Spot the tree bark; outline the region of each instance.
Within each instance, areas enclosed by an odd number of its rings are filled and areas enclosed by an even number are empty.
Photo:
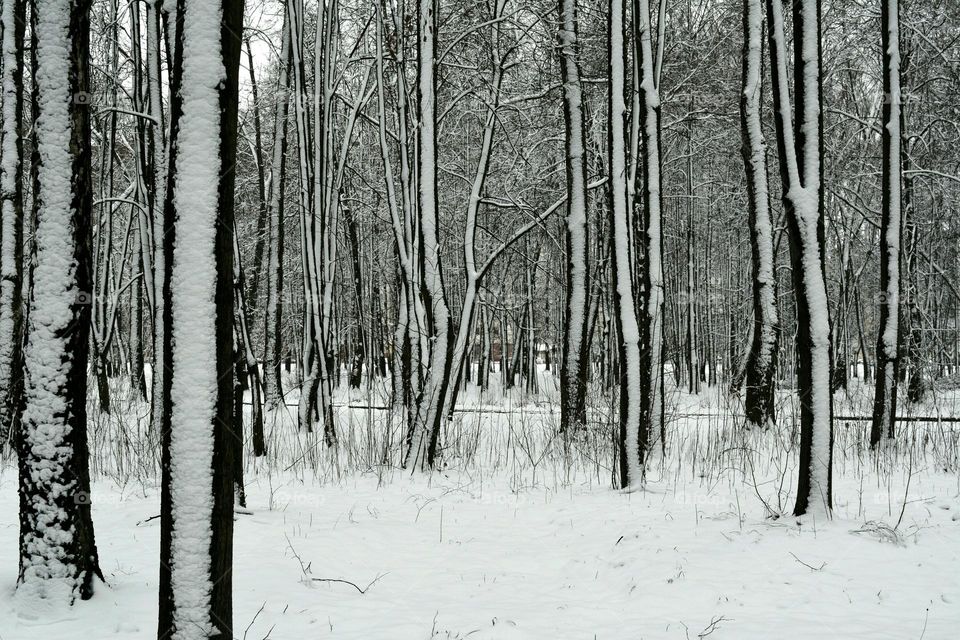
[[[610,93],[608,107],[609,201],[608,205],[612,262],[611,267],[613,313],[616,323],[620,392],[618,450],[620,487],[626,488],[638,485],[643,479],[641,434],[643,409],[640,328],[635,304],[630,235],[627,203],[625,118],[626,106],[624,99],[625,84],[624,69],[626,56],[624,19],[625,11],[623,0],[609,0],[608,65],[610,84]]]
[[[283,260],[284,256],[284,190],[286,174],[287,128],[290,89],[289,70],[291,60],[289,22],[285,7],[279,76],[277,86],[279,97],[274,127],[268,207],[269,240],[268,244],[266,312],[264,328],[265,341],[264,358],[265,372],[263,377],[265,402],[268,409],[276,409],[283,398],[281,367],[283,349],[282,328],[284,278]],[[253,450],[255,456],[263,456],[266,452],[265,444],[254,433]]]
[[[418,132],[419,153],[418,200],[420,217],[421,267],[424,276],[423,295],[429,318],[429,364],[417,403],[416,415],[409,426],[404,467],[426,469],[433,466],[443,414],[443,400],[450,377],[452,346],[449,336],[451,320],[447,303],[439,248],[436,133],[436,39],[436,0],[417,0],[418,33],[418,94],[420,113]]]
[[[102,578],[91,515],[86,406],[91,307],[84,293],[91,290],[92,195],[89,51],[89,0],[38,0],[34,3],[36,74],[34,78],[39,116],[36,129],[37,151],[42,160],[37,173],[36,251],[29,311],[28,340],[25,352],[26,390],[22,427],[17,435],[20,500],[20,556],[18,591],[25,596],[72,602],[77,596],[86,600],[93,595],[93,577]]]
[[[790,108],[782,0],[766,0],[770,44],[772,84],[784,207],[787,218],[797,319],[796,349],[798,392],[801,411],[800,464],[795,515],[814,514],[828,517],[832,510],[832,455],[833,445],[831,375],[832,364],[831,335],[824,258],[824,214],[822,180],[823,169],[820,10],[820,0],[800,0],[793,5],[794,51],[794,94],[796,101],[795,127],[791,128]]]
[[[753,283],[752,291],[753,319],[752,340],[746,364],[745,412],[748,424],[764,427],[775,421],[774,397],[779,319],[776,298],[775,258],[769,197],[766,151],[761,119],[763,58],[762,52],[763,11],[761,0],[744,0],[743,17],[744,35],[740,113],[742,136],[741,152],[746,172]]]
[[[22,414],[23,390],[23,357],[24,303],[23,253],[24,229],[23,164],[23,117],[24,95],[23,77],[26,7],[26,0],[3,0],[0,10],[0,55],[2,59],[2,130],[0,134],[0,241],[0,446],[18,431]]]
[[[164,236],[165,267],[163,320],[166,326],[161,354],[166,372],[162,398],[162,439],[161,538],[158,638],[232,638],[232,564],[235,437],[233,426],[233,231],[239,61],[243,10],[243,0],[178,0],[171,88],[172,137],[165,217],[171,224]],[[208,55],[221,61],[211,65]]]
[[[558,36],[560,47],[560,62],[564,104],[567,202],[566,206],[565,243],[567,254],[565,277],[566,299],[563,325],[562,354],[560,376],[560,432],[566,434],[586,427],[586,401],[589,346],[587,328],[587,317],[589,302],[589,233],[587,201],[586,135],[582,85],[580,76],[578,23],[575,0],[559,0],[560,28]]]
[[[643,258],[643,281],[640,285],[640,331],[641,409],[639,447],[641,462],[646,465],[648,456],[663,452],[665,431],[663,314],[664,298],[662,212],[662,171],[660,135],[660,103],[658,71],[660,60],[655,58],[652,47],[652,30],[649,6],[649,0],[633,0],[633,24],[636,47],[635,64],[639,65],[638,76],[639,80],[640,138],[643,157],[642,170],[639,175],[643,182],[635,190],[642,193],[635,206],[642,200],[644,221],[642,238]],[[660,44],[664,40],[664,15],[661,3],[660,28]],[[662,48],[658,48],[658,56],[662,54]]]
[[[899,23],[899,0],[881,0],[881,44],[883,63],[883,86],[884,90],[882,139],[883,149],[882,190],[882,211],[880,235],[880,311],[879,332],[876,350],[876,383],[870,442],[872,447],[877,447],[883,440],[894,437],[900,362],[900,335],[899,324],[900,290],[901,188],[902,165],[901,156],[902,131],[904,119],[901,105]]]

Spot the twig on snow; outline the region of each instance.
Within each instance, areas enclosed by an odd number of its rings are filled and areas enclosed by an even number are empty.
[[[826,566],[826,562],[821,563],[820,567],[815,567],[799,559],[796,555],[791,552],[789,552],[792,557],[798,562],[803,565],[814,571],[820,571]]]
[[[374,584],[387,575],[387,573],[378,574],[366,587],[362,588],[350,581],[344,579],[324,578],[311,578],[312,581],[317,582],[327,582],[347,584],[354,587],[361,595],[366,593]]]

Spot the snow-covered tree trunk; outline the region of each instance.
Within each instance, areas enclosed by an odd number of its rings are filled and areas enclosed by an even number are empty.
[[[135,124],[136,138],[136,179],[135,198],[131,207],[131,216],[136,218],[134,248],[136,255],[133,260],[132,274],[133,280],[130,306],[130,348],[132,364],[130,374],[131,385],[137,389],[141,400],[146,401],[150,398],[146,384],[145,331],[147,314],[152,314],[154,303],[151,254],[152,248],[149,203],[153,187],[147,133],[147,128],[154,126],[146,118],[138,117]],[[129,10],[131,42],[130,47],[133,70],[132,87],[133,98],[132,102],[136,111],[142,113],[149,113],[149,99],[144,89],[144,70],[142,48],[141,11],[139,5]]]
[[[832,509],[832,451],[833,447],[831,373],[832,366],[831,333],[825,273],[822,145],[820,0],[799,0],[793,4],[795,120],[791,118],[782,0],[766,0],[779,165],[789,236],[797,319],[797,381],[801,413],[800,464],[795,515],[810,513],[827,517]]]
[[[694,227],[693,153],[692,146],[692,123],[688,123],[686,134],[687,150],[686,173],[685,179],[686,185],[686,227],[685,231],[686,239],[686,281],[685,290],[686,296],[685,350],[687,369],[688,387],[689,393],[699,393],[700,387],[700,356],[697,341],[698,336],[696,288],[696,259],[694,252],[696,234]],[[693,111],[692,99],[689,110]]]
[[[233,371],[233,235],[238,86],[243,0],[179,0],[171,85],[172,139],[166,212],[170,225],[164,237],[165,266],[164,297],[170,302],[164,307],[165,338],[161,355],[166,372],[161,403],[163,425],[159,614],[158,637],[171,639],[232,638],[232,553],[234,492]]]
[[[147,4],[146,51],[148,104],[150,114],[155,120],[155,125],[147,128],[148,153],[149,159],[146,178],[149,200],[148,204],[153,242],[152,249],[152,271],[144,276],[151,277],[155,300],[153,307],[153,349],[151,403],[151,426],[155,438],[162,434],[160,402],[163,392],[165,373],[161,362],[165,331],[164,312],[167,302],[162,293],[166,275],[163,237],[166,227],[165,205],[167,186],[167,146],[169,141],[165,128],[161,83],[162,13],[159,0]]]
[[[564,433],[585,427],[588,362],[587,321],[589,281],[589,254],[585,120],[582,87],[580,78],[578,25],[575,0],[559,0],[560,28],[558,36],[560,47],[560,62],[564,102],[567,200],[566,209],[565,244],[567,253],[566,276],[566,301],[563,328],[563,339],[560,377],[561,413],[560,431]]]
[[[339,164],[334,159],[336,105],[333,86],[336,81],[337,44],[339,37],[339,4],[335,1],[323,4],[315,37],[314,49],[313,134],[313,210],[314,220],[311,257],[314,263],[311,270],[313,292],[316,298],[314,308],[318,374],[319,405],[326,443],[330,446],[336,444],[336,436],[332,395],[333,387],[339,376],[339,366],[335,355],[337,338],[332,332],[333,302],[337,253],[337,233],[339,217],[339,187],[354,120],[348,122],[343,137],[344,143]]]
[[[442,414],[442,403],[448,383],[451,363],[450,314],[447,304],[440,258],[438,233],[436,125],[435,31],[436,27],[435,0],[417,0],[418,28],[418,83],[417,90],[419,101],[418,153],[419,163],[417,176],[420,223],[421,259],[425,305],[429,318],[429,364],[417,403],[417,410],[408,430],[405,467],[426,469],[433,465]]]
[[[348,367],[348,385],[352,388],[359,389],[362,382],[364,363],[367,362],[369,374],[373,376],[373,359],[367,360],[366,354],[367,348],[367,337],[363,293],[363,271],[361,261],[361,252],[358,225],[350,205],[343,205],[342,210],[345,221],[350,250],[351,275],[353,276],[355,310],[357,320],[355,324],[355,335],[351,340],[353,351]]]
[[[744,0],[743,7],[744,41],[743,45],[740,114],[742,142],[741,150],[747,179],[747,193],[752,262],[753,324],[751,345],[746,364],[746,384],[745,411],[748,424],[764,427],[775,420],[774,403],[775,374],[779,320],[777,306],[773,233],[769,199],[766,149],[761,124],[763,16],[762,0]]]
[[[652,31],[649,6],[649,0],[633,0],[633,30],[636,49],[635,62],[638,66],[640,135],[641,151],[643,156],[642,171],[637,175],[643,182],[635,188],[642,196],[644,223],[642,242],[644,253],[642,263],[644,268],[640,299],[642,304],[640,326],[641,410],[640,454],[642,462],[646,462],[648,456],[662,452],[664,444],[664,380],[663,371],[664,297],[662,211],[662,180],[660,142],[660,100],[658,82],[659,59],[655,59],[652,47]],[[666,18],[661,7],[659,41],[663,42],[663,25]]]
[[[627,201],[627,178],[625,124],[626,105],[624,99],[625,84],[624,5],[623,0],[609,0],[608,64],[610,84],[608,111],[609,197],[610,236],[612,261],[611,268],[613,309],[618,337],[618,355],[620,387],[618,448],[619,452],[620,486],[626,488],[637,486],[643,479],[642,457],[640,441],[642,406],[641,389],[642,383],[640,344],[640,331],[635,303],[631,261],[631,247]]]
[[[0,133],[0,231],[0,445],[19,429],[23,391],[23,354],[22,343],[24,318],[23,311],[23,177],[22,167],[23,151],[23,54],[25,30],[25,0],[3,0],[0,4],[0,67],[0,90],[2,94],[2,129]]]
[[[247,57],[247,66],[251,96],[251,105],[254,134],[252,153],[255,164],[257,178],[258,210],[255,231],[253,268],[250,284],[249,298],[253,306],[257,306],[259,299],[260,282],[263,268],[263,256],[267,238],[268,212],[268,202],[265,178],[266,171],[262,141],[261,113],[258,87],[255,70],[254,56],[249,36],[245,36],[244,41]]]
[[[18,590],[23,596],[72,603],[76,596],[86,599],[93,595],[93,577],[101,575],[91,515],[86,419],[87,371],[90,329],[92,179],[91,174],[91,107],[89,103],[89,0],[36,0],[34,7],[36,22],[36,97],[39,114],[35,133],[39,156],[36,225],[36,249],[28,317],[28,339],[25,351],[25,406],[17,439],[20,499],[20,558]]]
[[[398,191],[395,182],[395,173],[388,143],[386,90],[385,47],[387,40],[387,23],[383,14],[384,6],[378,3],[376,19],[376,65],[378,124],[378,139],[383,165],[387,200],[395,241],[395,249],[399,262],[398,324],[395,334],[394,348],[395,366],[394,401],[402,400],[407,406],[409,424],[413,423],[425,364],[423,359],[427,357],[425,320],[426,314],[419,284],[421,267],[417,245],[416,222],[413,209],[414,204],[407,125],[407,93],[403,72],[397,72],[397,135],[400,166]],[[392,54],[396,59],[396,70],[404,69],[404,47],[400,46]],[[402,18],[395,14],[394,29],[397,34],[401,31]]]
[[[304,9],[302,0],[287,0],[286,15],[291,42],[290,46],[294,109],[296,129],[298,168],[298,214],[300,237],[300,260],[304,299],[304,304],[300,354],[301,390],[298,409],[298,423],[301,430],[312,431],[312,414],[315,407],[319,377],[319,367],[315,360],[318,356],[316,342],[319,338],[315,327],[318,305],[315,283],[316,262],[313,257],[314,218],[313,177],[314,166],[310,152],[311,145],[309,113],[307,107],[306,71],[303,57],[304,19]]]
[[[264,376],[264,395],[267,408],[272,409],[277,407],[282,399],[283,392],[281,382],[283,292],[284,288],[283,260],[284,250],[284,191],[286,168],[288,99],[290,87],[289,79],[290,43],[289,23],[285,16],[283,29],[280,66],[277,84],[278,92],[277,110],[274,127],[268,201],[268,230],[266,296]],[[265,446],[255,432],[253,442],[254,456],[265,455]]]
[[[881,7],[884,103],[882,111],[883,125],[882,213],[880,235],[880,311],[879,332],[876,351],[877,360],[874,405],[870,441],[874,448],[884,439],[892,438],[894,434],[900,362],[900,342],[899,319],[900,293],[901,187],[902,166],[901,149],[903,116],[900,83],[899,0],[882,0]]]

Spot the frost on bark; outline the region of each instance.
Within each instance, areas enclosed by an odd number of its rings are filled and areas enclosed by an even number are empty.
[[[166,375],[161,400],[162,467],[160,573],[158,639],[232,638],[232,553],[234,492],[233,371],[233,231],[239,56],[243,1],[178,0],[171,85],[172,135],[166,217],[170,224],[164,238],[165,269],[163,321],[166,327],[161,353]]]
[[[820,0],[798,0],[793,6],[794,49],[793,90],[796,101],[795,120],[791,114],[782,0],[766,0],[779,167],[783,188],[783,200],[788,229],[797,320],[796,354],[797,360],[797,382],[801,423],[799,474],[795,515],[811,513],[828,517],[832,509],[832,451],[833,447],[831,373],[831,334],[825,274],[824,235],[822,112],[820,17]]]
[[[626,110],[624,95],[625,86],[624,5],[622,0],[609,0],[608,64],[610,81],[610,94],[608,108],[609,217],[611,250],[611,269],[613,309],[619,341],[617,345],[620,383],[618,451],[619,455],[620,487],[627,488],[639,484],[643,478],[641,443],[642,388],[640,332],[634,300],[634,286],[631,267],[629,220],[627,205],[625,130],[624,118]]]
[[[877,360],[875,393],[870,442],[875,448],[883,439],[892,438],[894,434],[900,362],[899,346],[900,252],[901,228],[901,182],[902,168],[901,151],[903,118],[900,81],[899,24],[899,0],[882,0],[881,6],[883,74],[883,87],[884,91],[882,141],[883,146],[882,191],[882,213],[880,235],[880,309],[879,332],[876,351]]]
[[[663,362],[664,344],[664,291],[662,213],[662,181],[660,139],[660,117],[661,107],[658,83],[659,50],[655,60],[652,44],[652,33],[649,0],[633,0],[633,33],[636,48],[635,63],[638,67],[638,112],[642,168],[636,178],[641,181],[634,190],[640,194],[643,206],[643,224],[641,237],[643,276],[639,291],[639,333],[641,384],[640,389],[640,448],[641,462],[646,464],[648,456],[662,453],[664,443],[665,415]],[[663,27],[665,16],[661,15],[659,41],[664,42]]]
[[[85,600],[93,595],[93,576],[101,577],[91,515],[86,423],[87,370],[90,337],[91,237],[92,196],[89,93],[89,1],[80,0],[37,0],[34,6],[36,57],[35,93],[39,115],[35,132],[38,153],[43,162],[37,167],[36,216],[36,249],[29,312],[28,340],[25,352],[25,405],[17,440],[20,499],[20,557],[18,590],[22,596],[72,603],[77,596]]]
[[[560,22],[560,61],[564,103],[567,201],[566,206],[565,242],[567,252],[566,277],[566,303],[564,317],[562,355],[560,376],[561,416],[560,431],[564,433],[586,427],[586,399],[588,368],[587,315],[588,308],[589,274],[586,147],[584,107],[578,56],[579,51],[578,30],[575,0],[559,0]]]
[[[779,319],[777,305],[772,222],[769,200],[766,148],[761,125],[763,14],[761,0],[744,0],[743,9],[744,38],[742,68],[742,92],[740,98],[740,113],[742,137],[741,151],[746,173],[752,262],[753,294],[753,326],[751,343],[745,369],[746,383],[745,411],[748,424],[764,427],[775,421],[774,400],[775,378]]]
[[[2,104],[2,129],[0,133],[0,242],[0,445],[19,429],[23,392],[23,355],[22,342],[24,318],[23,313],[23,175],[22,169],[23,147],[23,49],[25,30],[25,0],[4,0],[0,5],[0,53]]]
[[[421,250],[420,257],[423,276],[423,297],[429,321],[429,364],[419,396],[415,413],[408,428],[405,467],[412,469],[418,467],[425,469],[433,465],[442,417],[442,404],[448,382],[451,362],[451,343],[449,339],[451,319],[447,304],[441,265],[438,239],[436,125],[435,31],[436,27],[435,0],[418,0],[418,93],[420,112],[418,132],[419,152],[418,191]]]

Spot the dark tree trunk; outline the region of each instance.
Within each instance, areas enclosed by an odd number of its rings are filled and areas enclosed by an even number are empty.
[[[14,159],[3,158],[4,172],[0,184],[2,192],[2,257],[0,261],[0,275],[3,281],[2,307],[0,317],[6,316],[2,325],[4,334],[0,339],[8,351],[4,355],[4,369],[0,371],[0,446],[19,431],[22,416],[24,385],[23,366],[24,318],[24,277],[23,248],[24,240],[23,137],[25,129],[23,123],[24,89],[23,79],[26,9],[26,0],[8,0],[12,5],[9,12],[13,19],[13,25],[2,24],[5,66],[12,62],[11,68],[4,68],[3,98],[6,113],[13,113],[13,122],[3,122],[4,154],[13,153]]]
[[[776,365],[778,346],[778,318],[776,300],[775,256],[767,177],[766,148],[761,127],[762,83],[762,9],[760,0],[744,0],[744,39],[740,112],[742,135],[741,151],[746,172],[752,264],[753,324],[751,345],[745,368],[746,378],[745,411],[748,424],[764,427],[770,422],[775,422],[774,398]]]
[[[239,62],[243,12],[243,0],[223,0],[219,40],[225,76],[214,86],[208,70],[196,64],[184,67],[184,48],[210,47],[201,26],[192,30],[193,20],[210,20],[210,8],[201,0],[177,0],[173,64],[171,71],[171,147],[167,195],[164,210],[164,299],[172,301],[163,307],[164,335],[161,357],[166,371],[160,400],[162,448],[161,527],[158,638],[164,640],[178,633],[197,633],[198,637],[232,638],[232,565],[234,485],[234,443],[238,436],[233,429],[234,396],[233,345],[233,252],[235,160],[236,156]],[[216,91],[219,110],[219,185],[213,216],[214,238],[209,250],[213,257],[212,287],[214,314],[212,320],[213,344],[202,345],[213,351],[215,361],[206,365],[214,369],[216,391],[209,408],[213,413],[208,433],[194,433],[195,424],[183,425],[171,421],[179,399],[172,397],[176,378],[197,373],[175,369],[176,362],[187,354],[175,354],[176,349],[186,347],[175,342],[174,334],[187,335],[191,310],[178,316],[171,279],[189,277],[195,265],[179,262],[177,227],[189,224],[193,211],[178,212],[174,203],[182,197],[189,202],[193,194],[182,185],[183,193],[176,195],[178,166],[190,165],[190,156],[181,154],[181,144],[204,145],[203,139],[177,140],[188,121],[180,88],[187,87],[204,94]],[[173,473],[181,465],[199,462],[194,459],[173,459],[174,432],[189,428],[185,436],[209,438],[210,482],[207,486],[186,486],[187,479]],[[202,569],[176,555],[174,543],[181,528],[199,524],[206,528],[208,563]],[[201,620],[192,619],[198,602],[182,600],[190,595],[173,590],[179,573],[187,579],[208,582]],[[176,501],[191,492],[203,492],[211,502],[197,514],[195,509],[181,507]],[[203,113],[211,107],[198,99],[188,106]],[[207,121],[193,116],[189,122],[194,128],[209,127]],[[185,383],[177,382],[177,393],[188,394]],[[189,294],[181,290],[174,294],[187,303]],[[177,449],[177,456],[185,453],[182,444]],[[188,625],[190,629],[178,629],[177,624]]]
[[[832,510],[833,403],[831,389],[832,353],[824,258],[823,150],[820,21],[820,0],[799,0],[793,4],[794,54],[793,76],[796,105],[794,128],[790,128],[788,79],[780,72],[787,65],[782,0],[766,0],[770,39],[772,86],[784,206],[788,228],[797,319],[796,357],[798,395],[801,409],[799,475],[794,515],[800,516],[812,511],[828,517]]]
[[[258,305],[259,285],[261,276],[263,272],[263,259],[268,219],[268,206],[265,182],[265,172],[262,141],[262,132],[258,88],[252,51],[249,36],[245,40],[247,55],[247,64],[251,88],[254,134],[254,151],[257,174],[258,202],[259,206],[256,224],[254,262],[249,295],[254,306]]]
[[[346,222],[351,254],[351,263],[353,275],[357,316],[356,323],[356,337],[353,341],[353,351],[348,372],[348,385],[352,388],[359,388],[362,381],[363,368],[366,357],[366,335],[364,321],[362,273],[358,227],[351,206],[343,206],[341,210]]]
[[[876,351],[876,382],[870,441],[872,447],[876,447],[884,439],[894,437],[900,362],[900,338],[899,319],[900,297],[901,187],[901,148],[904,119],[901,103],[899,53],[899,0],[881,0],[881,46],[883,61],[883,84],[885,99],[882,107],[883,123],[882,214],[880,234],[880,290],[881,296],[879,328]]]
[[[586,134],[582,87],[580,78],[578,21],[575,0],[559,0],[560,27],[559,38],[561,49],[560,63],[564,89],[564,116],[565,120],[567,207],[565,231],[565,242],[567,253],[565,276],[566,295],[565,300],[560,380],[561,421],[559,430],[565,434],[572,429],[583,429],[586,425],[586,402],[589,344],[588,338],[589,284],[589,232],[587,202]]]
[[[233,433],[236,437],[231,439],[227,444],[233,449],[233,476],[234,498],[240,507],[246,507],[246,500],[244,484],[243,431],[243,408],[244,390],[251,385],[247,374],[244,354],[245,350],[242,337],[235,331],[234,358],[233,364],[235,373],[233,391]]]
[[[34,90],[39,118],[35,133],[35,154],[48,162],[35,168],[35,266],[45,274],[39,284],[31,286],[28,334],[25,362],[27,384],[25,392],[26,411],[16,441],[18,451],[20,502],[20,545],[19,588],[31,588],[43,598],[46,584],[56,579],[70,586],[71,598],[89,599],[93,594],[93,577],[102,578],[91,515],[86,408],[91,306],[76,298],[77,292],[91,291],[92,189],[91,156],[91,106],[76,96],[89,96],[89,0],[37,0],[32,12]],[[58,55],[69,55],[67,78],[58,78]],[[64,139],[60,131],[47,129],[66,117],[70,139]],[[64,251],[73,254],[73,264],[59,275]],[[62,33],[67,52],[57,51],[58,43],[43,40]],[[70,170],[69,193],[65,193],[61,171]],[[68,196],[69,209],[52,204]],[[69,22],[62,18],[69,6]]]

